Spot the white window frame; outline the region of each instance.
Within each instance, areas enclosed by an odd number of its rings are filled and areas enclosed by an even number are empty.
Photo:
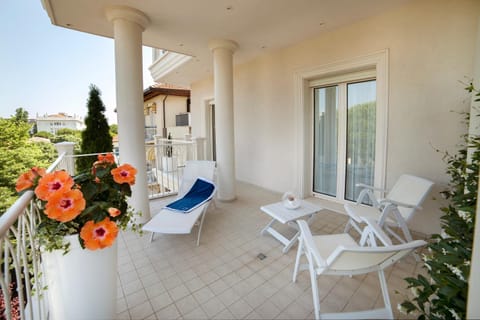
[[[375,69],[375,74],[377,89],[376,129],[375,174],[374,184],[379,187],[385,187],[387,147],[388,109],[388,48],[368,55],[338,62],[302,69],[294,73],[294,97],[296,134],[296,157],[297,179],[294,190],[302,197],[313,196],[313,104],[312,83],[331,82],[332,79],[341,79],[346,75],[359,73]],[[338,198],[326,197],[330,200],[342,202],[346,201]]]

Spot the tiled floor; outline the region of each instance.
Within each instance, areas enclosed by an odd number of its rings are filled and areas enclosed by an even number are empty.
[[[279,201],[282,195],[242,183],[237,183],[237,200],[230,203],[217,202],[210,206],[203,228],[200,246],[195,246],[196,227],[193,235],[156,235],[153,242],[149,242],[150,234],[141,236],[131,233],[123,233],[119,243],[117,311],[117,319],[313,319],[313,305],[308,271],[302,272],[294,284],[291,280],[297,245],[286,254],[282,253],[280,243],[268,235],[262,236],[260,232],[270,219],[258,209],[262,205]],[[322,309],[327,312],[346,311],[365,309],[383,305],[377,274],[365,276],[343,277],[320,277],[319,282]],[[386,275],[395,317],[406,317],[398,313],[396,306],[408,292],[404,278],[423,271],[412,256],[408,256],[394,266],[387,269]],[[346,222],[345,215],[323,210],[317,216],[311,227],[314,234],[341,233]],[[157,212],[162,205],[159,200],[151,202],[152,213]],[[260,252],[267,256],[262,261],[257,257]]]

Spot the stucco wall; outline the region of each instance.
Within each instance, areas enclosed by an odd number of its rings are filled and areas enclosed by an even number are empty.
[[[175,115],[181,113],[185,113],[187,110],[187,98],[178,96],[168,96],[165,102],[166,125],[167,129],[176,126],[176,122]],[[157,134],[160,135],[162,134],[163,122],[163,100],[165,97],[165,95],[159,95],[155,97],[144,102],[144,107],[155,101],[157,108],[157,112],[154,118],[154,123],[157,127]],[[167,130],[167,133],[171,131],[174,138],[183,139],[185,136],[180,136],[179,131],[173,129],[171,130]],[[149,116],[146,116],[146,122],[149,126]]]
[[[250,62],[235,67],[234,92],[236,167],[237,179],[280,192],[293,189],[296,174],[294,147],[296,142],[294,116],[294,73],[299,70],[363,56],[380,50],[389,49],[388,135],[386,173],[386,187],[391,187],[401,173],[410,173],[429,178],[436,183],[435,190],[411,225],[414,230],[427,233],[439,231],[439,201],[432,200],[448,181],[442,156],[435,149],[453,151],[467,129],[461,122],[462,117],[455,112],[468,111],[470,101],[462,83],[472,76],[477,24],[480,11],[480,1],[446,0],[417,0],[393,11],[335,30],[321,34],[317,37],[284,49],[268,53]],[[204,136],[205,130],[203,110],[204,100],[213,97],[212,79],[205,80],[192,84],[193,135]]]

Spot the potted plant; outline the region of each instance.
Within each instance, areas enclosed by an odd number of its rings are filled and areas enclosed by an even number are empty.
[[[131,187],[135,182],[136,169],[128,164],[116,165],[113,154],[98,155],[98,161],[94,162],[91,169],[72,177],[66,171],[58,170],[47,174],[45,169],[35,167],[18,178],[16,186],[17,192],[22,193],[28,190],[34,190],[34,201],[39,210],[40,222],[37,227],[36,236],[41,252],[46,276],[50,306],[51,319],[115,319],[117,254],[116,239],[120,229],[125,229],[129,224],[136,230],[136,226],[131,224],[133,213],[128,206],[127,199],[131,194]]]

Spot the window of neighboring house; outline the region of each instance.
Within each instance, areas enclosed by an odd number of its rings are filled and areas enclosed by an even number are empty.
[[[377,131],[377,83],[374,69],[310,81],[313,95],[314,122],[313,135],[313,192],[318,195],[335,198],[340,201],[346,200],[355,201],[360,191],[355,184],[360,183],[375,185],[376,159]]]

